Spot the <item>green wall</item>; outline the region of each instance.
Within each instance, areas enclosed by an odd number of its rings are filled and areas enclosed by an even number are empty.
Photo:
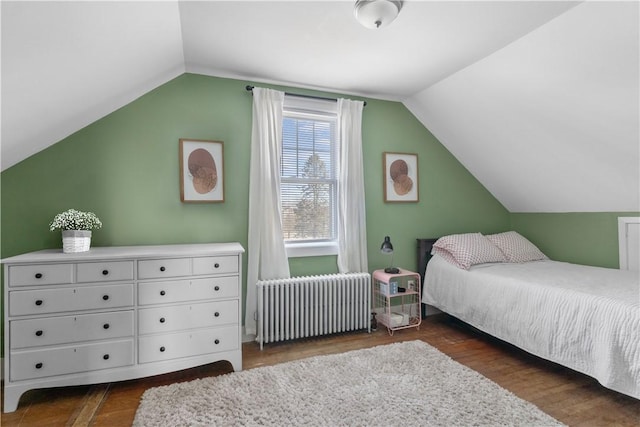
[[[184,74],[35,155],[1,173],[1,258],[40,249],[61,247],[60,232],[49,232],[48,225],[55,214],[70,208],[94,211],[104,223],[103,228],[94,232],[92,245],[99,246],[239,241],[246,249],[252,103],[251,95],[243,88],[250,82]],[[488,233],[516,229],[535,243],[553,259],[617,267],[617,214],[510,214],[436,139],[401,103],[368,99],[363,116],[363,133],[369,266],[371,270],[387,266],[391,260],[379,252],[384,235],[390,235],[395,249],[393,265],[416,269],[415,242],[416,237],[436,237],[446,234],[478,231]],[[225,202],[213,204],[186,204],[180,202],[179,187],[178,142],[180,137],[224,141]],[[416,203],[383,203],[382,159],[384,151],[414,153],[418,154],[420,202]],[[336,257],[292,258],[291,271],[295,275],[337,272]],[[311,91],[270,86],[299,93],[319,94]],[[242,272],[246,277],[246,256]]]
[[[2,257],[45,248],[61,247],[60,233],[48,231],[48,224],[56,213],[69,208],[94,211],[102,220],[104,227],[94,232],[92,244],[96,246],[237,241],[246,246],[252,99],[244,87],[248,82],[189,74],[184,74],[2,173]],[[415,269],[414,249],[416,237],[434,236],[452,232],[477,231],[490,232],[504,230],[509,224],[509,214],[414,117],[401,103],[368,99],[363,118],[363,132],[370,269],[384,266],[387,261],[377,250],[385,234],[390,235],[396,248],[394,263]],[[216,204],[184,204],[179,200],[178,138],[206,139],[224,141],[225,202]],[[386,151],[417,153],[419,161],[420,203],[383,203],[382,155]],[[291,264],[295,275],[335,270],[335,256],[315,259],[292,259]],[[303,93],[308,92],[289,88],[279,88]]]
[[[546,255],[555,260],[590,265],[612,268],[619,268],[618,223],[618,217],[627,216],[636,217],[640,216],[640,212],[608,212],[604,213],[511,213],[511,227],[528,238],[540,248]]]
[[[184,74],[152,91],[131,103],[1,173],[1,254],[3,258],[34,250],[61,247],[60,232],[49,232],[48,225],[55,214],[70,208],[94,211],[104,223],[103,228],[93,233],[92,246],[239,241],[246,249],[252,103],[252,96],[244,88],[249,82],[190,74]],[[363,116],[363,129],[369,262],[371,270],[386,266],[391,261],[380,253],[379,247],[385,235],[390,235],[395,248],[394,264],[416,269],[415,238],[469,231],[495,232],[508,229],[510,215],[429,132],[401,103],[368,99]],[[186,204],[180,202],[179,187],[178,142],[180,137],[224,141],[225,202],[214,204]],[[417,153],[419,163],[419,203],[383,203],[382,156],[385,151]],[[335,257],[291,259],[292,275],[337,272]],[[309,91],[278,87],[299,93],[315,93]]]

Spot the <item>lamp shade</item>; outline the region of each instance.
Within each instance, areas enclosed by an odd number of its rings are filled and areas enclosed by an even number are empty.
[[[372,29],[380,28],[385,26],[392,22],[397,16],[402,6],[402,1],[390,0],[357,0],[354,9],[354,14],[356,18],[364,27]]]
[[[390,241],[390,237],[389,236],[385,236],[384,241],[381,246],[381,252],[386,254],[393,253],[393,246]]]

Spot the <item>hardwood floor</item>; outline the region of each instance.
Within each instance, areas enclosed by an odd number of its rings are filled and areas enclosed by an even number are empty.
[[[564,423],[571,426],[640,426],[640,401],[604,388],[591,378],[527,354],[509,345],[477,332],[444,315],[426,318],[420,329],[398,331],[392,336],[382,329],[370,334],[361,332],[266,345],[262,352],[256,343],[244,343],[243,348],[243,369],[275,364],[316,355],[337,353],[400,341],[420,339],[437,348],[459,362],[475,370]],[[1,415],[2,426],[129,426],[132,422],[141,396],[147,388],[232,372],[229,362],[219,362],[189,370],[143,379],[107,384],[27,391],[23,396],[16,412]]]

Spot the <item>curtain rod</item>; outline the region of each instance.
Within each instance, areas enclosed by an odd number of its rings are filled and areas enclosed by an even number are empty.
[[[330,101],[337,102],[337,98],[331,98],[318,96],[310,95],[299,94],[287,92],[285,92],[285,95],[290,96],[305,98],[322,100],[326,100]],[[251,93],[254,87],[255,86],[248,85],[244,88]],[[363,106],[367,105],[366,101],[363,101]]]

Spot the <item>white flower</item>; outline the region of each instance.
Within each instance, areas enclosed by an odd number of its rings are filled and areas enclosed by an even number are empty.
[[[50,225],[50,230],[53,231],[57,229],[66,230],[87,230],[98,229],[102,227],[102,224],[99,218],[92,212],[84,212],[71,209],[56,215]]]

